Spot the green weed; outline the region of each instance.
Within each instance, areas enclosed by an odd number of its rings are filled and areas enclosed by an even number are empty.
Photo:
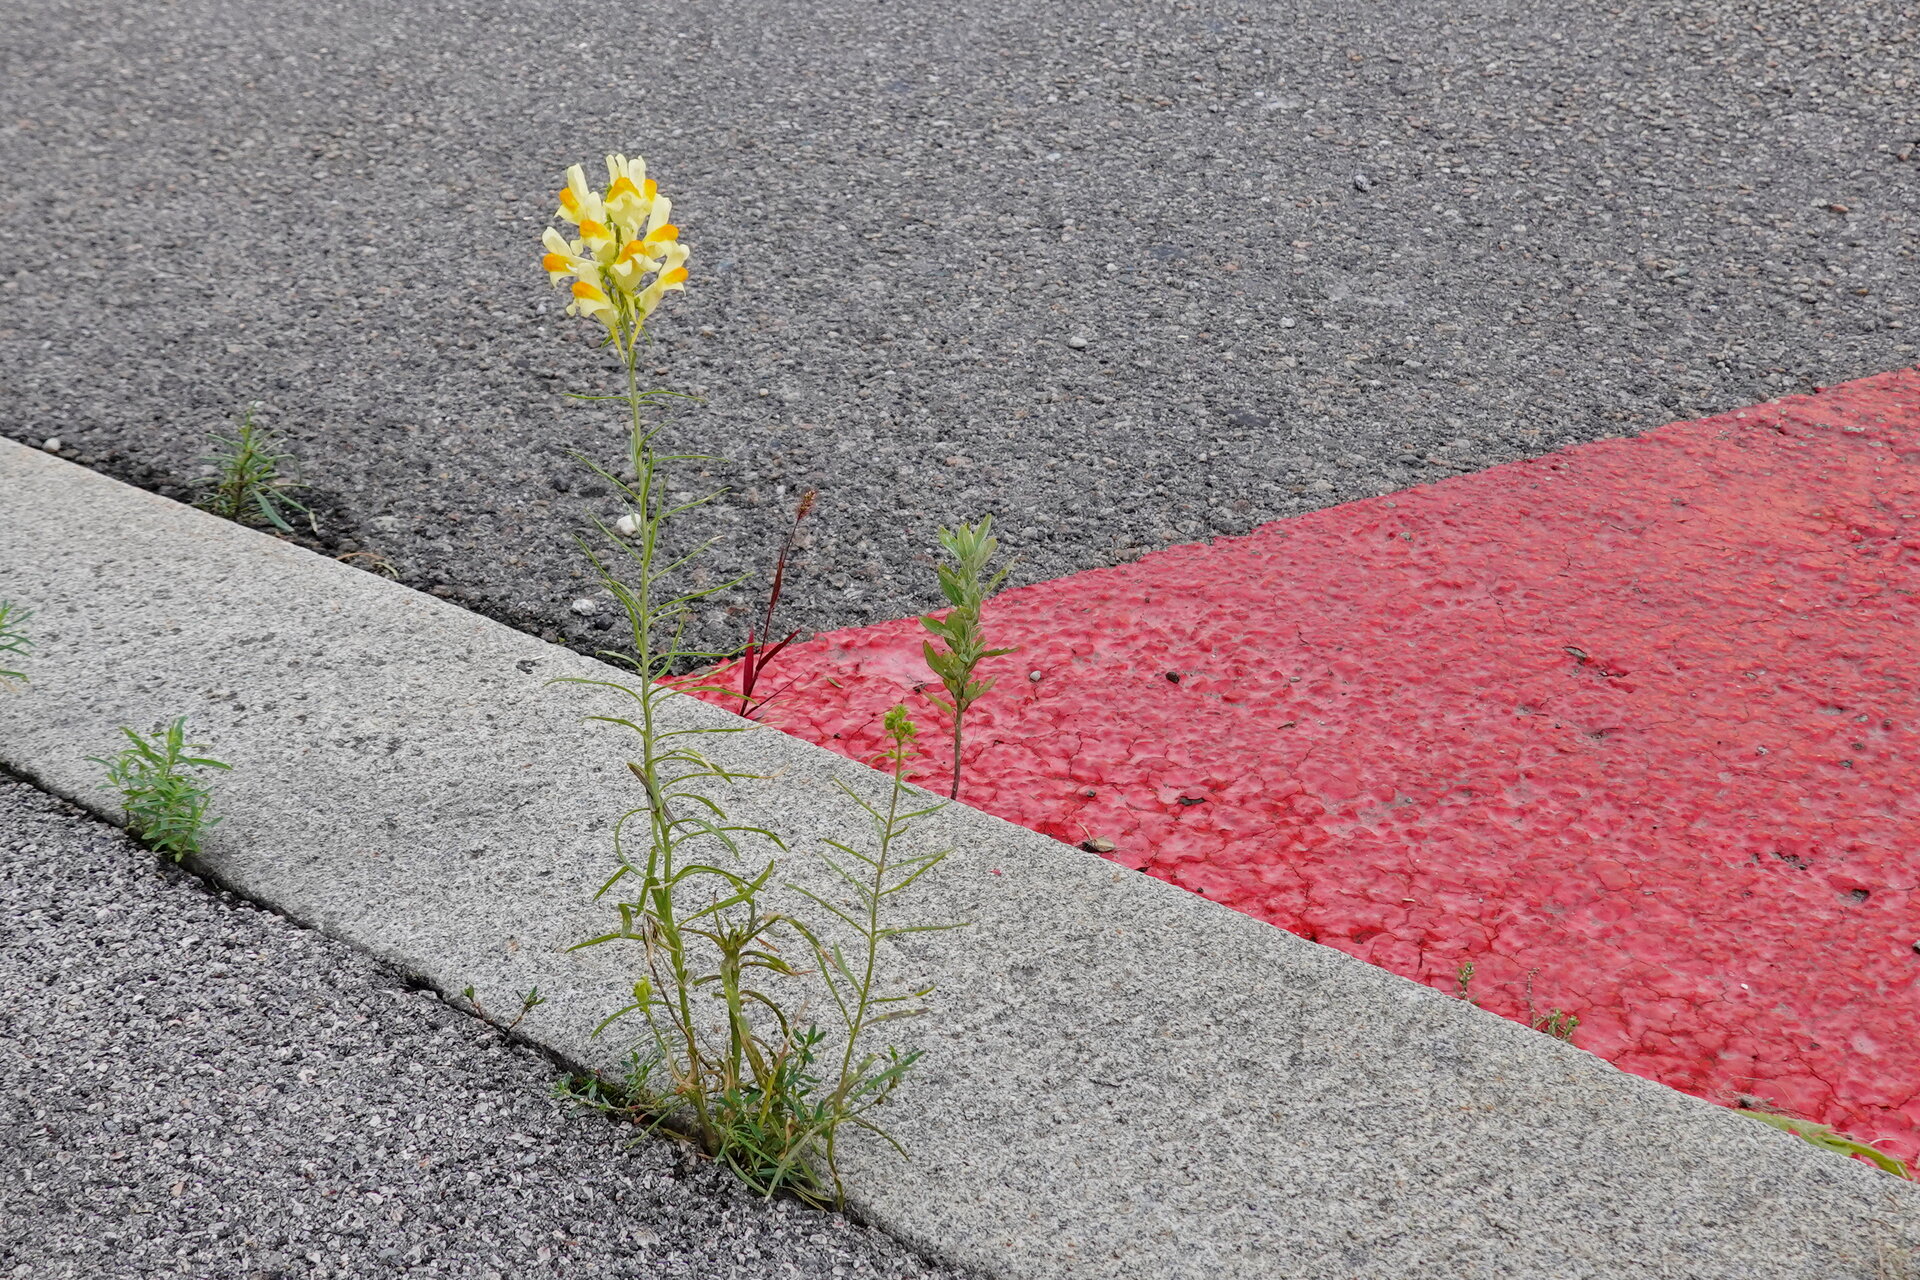
[[[1530,1021],[1530,1026],[1537,1031],[1542,1031],[1560,1040],[1570,1042],[1573,1034],[1579,1025],[1579,1017],[1556,1008]]]
[[[1817,1147],[1849,1157],[1858,1157],[1897,1177],[1910,1179],[1913,1175],[1904,1162],[1867,1144],[1840,1133],[1830,1126],[1790,1116],[1755,1105],[1746,1105],[1753,1100],[1743,1099],[1740,1113],[1792,1134]]]
[[[25,655],[33,646],[33,642],[21,628],[33,615],[31,611],[20,608],[8,600],[0,600],[0,659],[14,660]],[[27,681],[27,677],[22,671],[0,668],[0,684],[13,680]]]
[[[120,728],[130,744],[113,757],[89,757],[108,771],[105,789],[120,793],[127,828],[150,849],[179,861],[187,855],[200,853],[200,836],[221,819],[207,817],[212,789],[197,776],[204,769],[228,770],[231,765],[193,753],[207,750],[206,745],[187,742],[184,716],[146,736],[128,727]]]
[[[1538,969],[1528,971],[1525,979],[1524,996],[1528,1026],[1537,1031],[1541,1031],[1563,1041],[1570,1042],[1573,1035],[1579,1024],[1578,1017],[1554,1007],[1544,1014],[1537,1014],[1533,994],[1533,981]]]
[[[1526,976],[1524,993],[1527,1025],[1534,1030],[1543,1032],[1568,1043],[1581,1022],[1578,1017],[1554,1007],[1544,1014],[1536,1014],[1533,998],[1533,979],[1537,971],[1530,971]],[[1471,991],[1476,969],[1474,961],[1463,961],[1456,968],[1454,998],[1480,1008],[1480,999]]]
[[[194,503],[198,507],[223,518],[247,525],[265,524],[286,533],[294,533],[289,514],[303,516],[311,531],[319,531],[312,511],[292,495],[293,490],[309,487],[284,476],[283,467],[293,456],[280,448],[277,438],[266,428],[253,423],[256,406],[248,406],[234,435],[213,434],[210,439],[215,451],[203,460],[213,466],[213,475],[200,483],[206,491]]]
[[[1001,585],[1010,570],[1004,566],[988,576],[999,545],[991,533],[992,519],[989,515],[976,524],[964,524],[938,530],[938,540],[952,561],[936,566],[940,587],[950,606],[944,615],[927,614],[920,621],[942,647],[930,640],[922,643],[926,665],[940,678],[947,697],[929,696],[929,701],[948,715],[951,726],[951,798],[958,799],[962,783],[963,724],[966,711],[995,686],[994,678],[979,678],[976,673],[982,660],[1015,652],[1013,648],[986,649],[979,614],[987,598]]]

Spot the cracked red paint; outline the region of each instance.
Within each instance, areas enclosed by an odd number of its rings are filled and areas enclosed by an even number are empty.
[[[1113,840],[1111,858],[1408,977],[1451,991],[1461,962],[1476,964],[1475,995],[1510,1018],[1557,1008],[1580,1017],[1574,1042],[1628,1070],[1722,1103],[1749,1094],[1914,1159],[1920,1145],[1920,718],[1920,373],[1906,371],[1281,521],[1240,537],[1005,593],[988,609],[989,636],[1022,650],[989,666],[1001,681],[970,722],[967,801],[1063,841]],[[908,620],[820,636],[785,655],[769,723],[857,758],[876,752],[883,710],[902,697],[927,721],[918,628]],[[931,760],[920,779],[944,791],[945,769]]]

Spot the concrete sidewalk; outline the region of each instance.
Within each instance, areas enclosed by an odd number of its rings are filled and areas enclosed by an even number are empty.
[[[952,807],[926,833],[959,852],[914,903],[929,918],[970,919],[974,928],[921,939],[912,957],[942,992],[913,1034],[929,1055],[887,1119],[914,1159],[856,1144],[846,1160],[857,1209],[920,1250],[995,1275],[1026,1277],[1804,1277],[1876,1277],[1877,1259],[1920,1248],[1920,1197],[1913,1188],[1259,922],[978,812]],[[618,1047],[586,1038],[631,982],[614,950],[564,951],[606,920],[588,901],[609,865],[608,821],[632,802],[619,740],[579,723],[605,702],[550,678],[607,675],[609,669],[438,601],[18,446],[0,444],[0,592],[37,611],[31,685],[0,698],[0,759],[51,790],[98,808],[95,765],[117,727],[184,714],[232,762],[205,867],[217,877],[448,991],[471,985],[494,1004],[535,983],[552,998],[523,1028],[570,1058],[608,1064]],[[835,780],[874,793],[879,776],[793,738],[754,728],[713,748],[730,767],[767,776],[728,795],[735,817],[778,827],[801,852],[858,830]],[[680,726],[731,723],[723,711],[680,703]]]

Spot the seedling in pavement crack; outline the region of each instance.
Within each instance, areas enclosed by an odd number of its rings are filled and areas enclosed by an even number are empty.
[[[127,828],[146,846],[177,861],[189,854],[199,854],[201,835],[221,819],[207,817],[212,788],[197,775],[205,769],[228,770],[231,765],[194,753],[206,750],[206,745],[187,742],[184,716],[146,736],[128,727],[120,728],[130,744],[112,758],[90,757],[108,770],[106,789],[120,793]]]
[[[24,655],[34,644],[21,628],[33,616],[31,611],[20,608],[8,600],[0,600],[0,659],[11,660]],[[0,684],[13,680],[27,681],[26,675],[20,671],[0,668]]]
[[[213,466],[213,474],[201,482],[206,491],[193,504],[225,519],[244,524],[265,524],[288,534],[294,531],[288,519],[289,512],[304,516],[309,527],[317,533],[317,524],[309,508],[292,496],[292,490],[309,487],[285,477],[281,467],[292,458],[268,429],[253,423],[256,406],[247,407],[234,436],[211,435],[214,452],[204,460]]]
[[[987,576],[1000,544],[991,534],[992,516],[987,516],[977,523],[939,529],[938,540],[953,562],[936,566],[941,589],[951,606],[944,616],[924,615],[920,622],[944,647],[937,647],[933,641],[922,642],[926,664],[941,681],[947,697],[929,696],[928,700],[948,715],[951,725],[951,798],[959,798],[962,781],[963,723],[967,711],[996,684],[994,678],[978,678],[976,669],[983,660],[1015,652],[1014,648],[986,649],[979,611],[1010,571],[1004,566]]]
[[[1537,970],[1527,973],[1525,984],[1525,999],[1528,1025],[1531,1029],[1544,1032],[1560,1040],[1570,1042],[1573,1034],[1580,1024],[1579,1017],[1552,1007],[1544,1016],[1536,1014],[1533,999],[1533,979]],[[1476,967],[1473,961],[1464,961],[1457,966],[1454,995],[1457,1000],[1480,1008],[1479,999],[1472,990]]]
[[[542,996],[537,985],[518,996],[520,1006],[517,1013],[511,1020],[504,1023],[486,1009],[475,993],[475,988],[470,985],[463,989],[462,995],[473,1008],[475,1015],[504,1032],[512,1032],[532,1010],[547,1002],[546,997]]]
[[[1552,1007],[1546,1014],[1536,1015],[1533,995],[1533,980],[1538,970],[1530,970],[1526,976],[1524,994],[1528,1024],[1534,1030],[1543,1032],[1568,1043],[1579,1024],[1579,1017]]]
[[[571,678],[562,682],[598,687],[624,700],[620,712],[592,718],[630,731],[638,757],[627,766],[639,789],[638,803],[613,823],[616,867],[595,896],[613,899],[618,926],[576,947],[634,943],[639,963],[631,1001],[595,1028],[638,1027],[626,1080],[571,1078],[558,1091],[591,1105],[614,1108],[685,1136],[764,1196],[787,1190],[815,1205],[841,1202],[835,1138],[848,1123],[884,1136],[868,1113],[896,1087],[918,1054],[866,1049],[865,1037],[878,1023],[914,1010],[926,992],[894,993],[879,974],[880,942],[914,930],[881,924],[881,908],[940,859],[902,852],[906,826],[928,810],[913,808],[897,761],[875,856],[841,852],[827,866],[851,883],[856,909],[829,906],[830,918],[815,928],[770,905],[770,886],[787,843],[774,831],[730,820],[720,796],[747,775],[731,770],[700,749],[708,735],[753,731],[740,724],[706,726],[672,706],[686,691],[740,693],[676,674],[736,654],[695,651],[683,641],[697,603],[740,582],[684,587],[677,576],[706,548],[668,551],[668,524],[709,500],[672,498],[675,466],[699,460],[663,451],[656,413],[678,393],[640,389],[637,369],[648,320],[667,292],[683,288],[687,253],[642,160],[610,155],[606,190],[592,189],[579,165],[569,170],[558,216],[577,233],[548,228],[542,265],[555,285],[567,282],[570,314],[598,321],[624,372],[624,394],[579,397],[625,404],[628,418],[627,458],[620,469],[589,465],[629,508],[615,527],[598,526],[608,552],[581,544],[604,589],[626,614],[631,649],[603,655],[632,672],[630,681]],[[813,955],[839,1027],[831,1033],[810,1021],[791,984],[803,976],[782,951]],[[912,733],[903,713],[888,722],[901,761]]]

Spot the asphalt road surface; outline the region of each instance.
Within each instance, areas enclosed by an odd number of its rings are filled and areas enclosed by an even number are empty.
[[[304,461],[328,550],[377,554],[406,580],[537,632],[597,640],[568,604],[589,587],[570,534],[612,507],[565,452],[612,453],[613,416],[560,395],[608,385],[584,323],[563,319],[534,258],[563,166],[617,149],[646,153],[693,250],[691,283],[659,322],[658,379],[706,398],[669,426],[673,441],[720,458],[691,480],[732,490],[687,527],[720,538],[714,577],[759,566],[800,490],[824,494],[787,600],[792,624],[821,628],[899,615],[935,601],[924,557],[939,522],[996,512],[1030,581],[1464,470],[1912,363],[1917,353],[1920,15],[1903,3],[1661,3],[1570,11],[1517,3],[1119,5],[1071,0],[876,4],[731,0],[599,5],[184,0],[163,7],[47,0],[12,5],[1,52],[0,430],[172,493],[196,474],[205,436],[254,399]],[[738,640],[756,591],[718,598],[702,625],[717,644]]]

